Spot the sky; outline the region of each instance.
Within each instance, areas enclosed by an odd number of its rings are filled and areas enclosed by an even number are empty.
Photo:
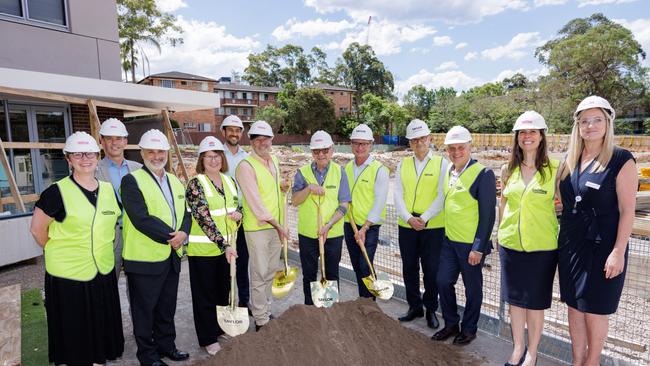
[[[519,71],[532,79],[548,72],[534,57],[535,48],[556,37],[559,30],[572,19],[586,17],[598,12],[630,29],[648,55],[643,65],[650,66],[650,0],[276,0],[221,1],[207,0],[156,0],[160,8],[175,15],[178,23],[183,29],[183,44],[174,48],[165,45],[160,53],[156,49],[144,47],[149,63],[148,73],[179,71],[214,78],[231,75],[233,71],[242,72],[247,67],[247,54],[262,52],[268,43],[278,48],[289,43],[299,45],[308,51],[316,45],[326,52],[330,67],[351,42],[369,43],[379,58],[395,76],[395,93],[401,98],[413,85],[422,84],[428,88],[449,87],[464,90],[488,82],[499,81]],[[137,78],[143,75],[140,67]]]

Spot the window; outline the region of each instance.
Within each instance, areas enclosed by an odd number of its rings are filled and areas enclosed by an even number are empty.
[[[160,81],[161,83],[161,87],[168,88],[174,88],[174,82],[175,81],[171,80],[164,79]]]
[[[0,0],[0,13],[25,19],[34,21],[47,23],[67,27],[66,6],[66,0]]]
[[[249,116],[251,114],[250,112],[251,110],[247,108],[241,108],[241,115],[245,116]]]
[[[241,99],[249,99],[248,97],[248,93],[246,92],[242,92],[241,95],[242,95]]]
[[[225,113],[225,111],[223,107],[220,107],[215,109],[215,114],[220,115],[224,115]]]
[[[226,92],[228,93],[228,97],[234,99],[236,98],[236,93],[233,91],[228,91],[230,92]]]
[[[237,113],[237,108],[231,108],[233,107],[227,109],[229,115],[230,114],[236,115]]]
[[[269,99],[269,95],[267,93],[263,93],[262,96],[262,100],[264,101],[268,101]]]
[[[344,92],[341,92],[340,95],[343,96],[345,95]]]
[[[198,128],[199,131],[204,132],[210,132],[211,130],[211,123],[199,123]]]
[[[193,122],[187,122],[185,123],[184,124],[184,128],[189,129],[187,128],[191,129],[194,129],[196,127]]]
[[[206,82],[201,82],[200,89],[202,91],[208,91],[208,83]]]
[[[182,81],[179,83],[183,86],[192,86],[192,81]]]

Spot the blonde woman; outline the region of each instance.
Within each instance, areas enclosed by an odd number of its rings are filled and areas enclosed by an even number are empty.
[[[568,305],[568,316],[573,355],[573,365],[582,366],[599,365],[600,357],[608,331],[608,315],[616,312],[624,283],[627,260],[627,245],[632,229],[635,206],[635,194],[638,183],[637,171],[634,159],[631,153],[614,145],[614,126],[615,112],[607,100],[597,96],[591,96],[584,99],[578,106],[574,114],[574,124],[566,160],[561,168],[559,188],[563,206],[558,242],[559,248],[559,272],[561,300]]]

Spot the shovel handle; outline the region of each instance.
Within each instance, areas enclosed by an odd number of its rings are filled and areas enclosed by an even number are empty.
[[[283,247],[284,269],[285,276],[288,276],[289,272],[288,257],[288,242],[287,238],[283,238],[282,243]],[[288,208],[289,194],[285,194],[284,205],[284,211],[282,216],[283,218],[283,224],[284,230],[288,232],[288,222],[287,218],[288,212]]]
[[[317,219],[318,233],[319,251],[321,271],[321,282],[326,280],[325,264],[324,257],[324,243],[326,239],[319,233],[322,228],[322,215],[320,201],[320,195],[317,205]]]
[[[356,241],[360,248],[369,267],[371,271],[372,276],[376,281],[376,275],[374,269],[374,267],[371,262],[368,255],[365,247],[365,243],[360,240],[356,239]],[[358,229],[356,224],[354,220],[352,209],[352,205],[351,201],[348,205],[348,217],[350,222],[350,226],[351,226],[355,235],[355,239],[358,235]]]

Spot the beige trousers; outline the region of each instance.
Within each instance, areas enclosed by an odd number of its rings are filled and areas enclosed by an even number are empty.
[[[261,326],[267,323],[271,314],[270,307],[272,300],[272,282],[275,274],[280,268],[281,243],[278,235],[276,229],[268,229],[257,231],[245,232],[246,241],[249,253],[251,300],[251,310],[256,324]]]

